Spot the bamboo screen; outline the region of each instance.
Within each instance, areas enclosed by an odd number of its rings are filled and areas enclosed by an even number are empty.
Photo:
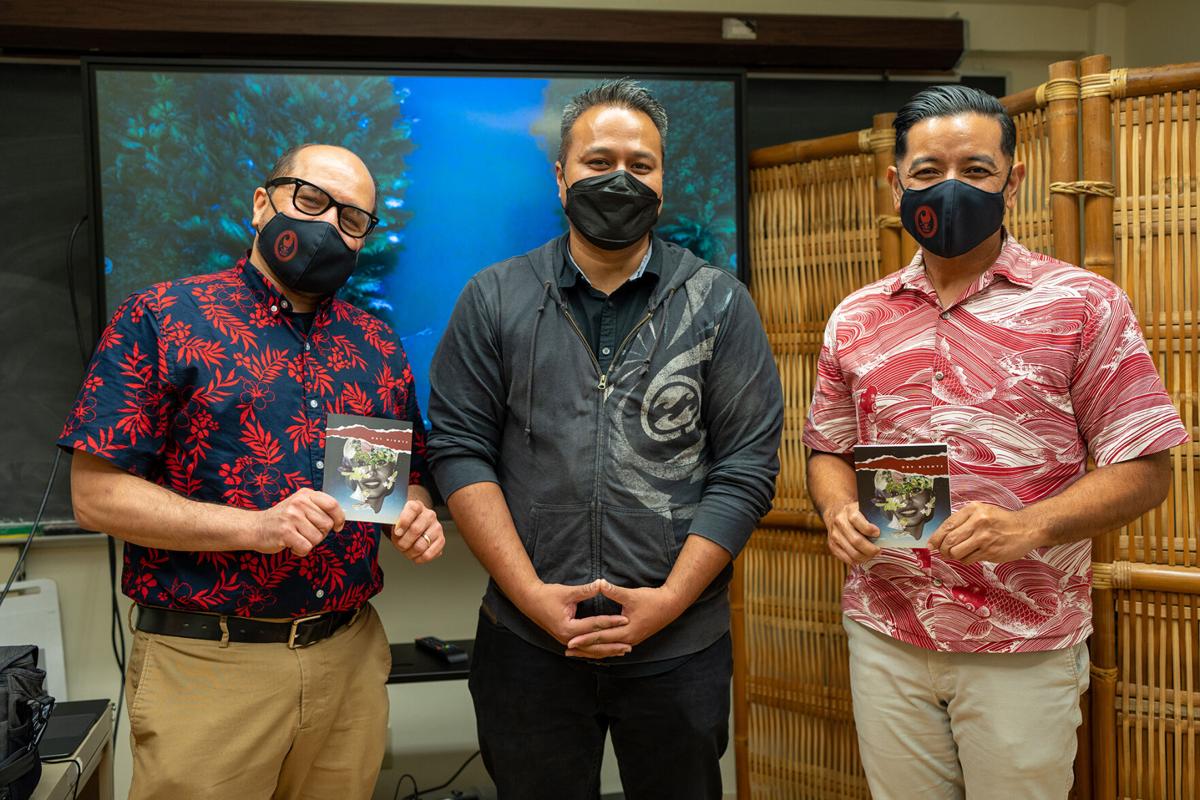
[[[846,571],[825,549],[824,536],[806,493],[804,449],[801,439],[826,319],[844,296],[880,276],[875,159],[870,153],[870,131],[846,139],[859,151],[751,171],[751,288],[779,366],[785,400],[785,422],[774,517],[789,525],[757,530],[741,560],[745,663],[737,689],[742,695],[744,741],[738,741],[740,795],[758,798],[869,798],[861,772],[851,710],[846,641],[841,625],[840,592]]]
[[[1110,585],[1115,617],[1115,717],[1106,709],[1108,724],[1115,724],[1116,796],[1126,798],[1200,798],[1200,734],[1200,549],[1196,506],[1200,493],[1200,406],[1197,393],[1200,382],[1200,277],[1198,273],[1200,206],[1200,64],[1137,70],[1100,71],[1087,77],[1089,59],[1085,59],[1085,114],[1089,98],[1103,97],[1109,114],[1095,122],[1096,131],[1085,130],[1085,159],[1090,148],[1105,149],[1104,134],[1111,134],[1111,176],[1116,198],[1097,200],[1098,205],[1110,204],[1115,278],[1129,295],[1154,360],[1192,440],[1173,451],[1173,479],[1168,501],[1121,532],[1111,548],[1113,563],[1097,565],[1097,586]],[[1102,237],[1097,235],[1097,252],[1104,256]],[[1098,57],[1095,65],[1107,68],[1107,59]],[[1089,226],[1089,250],[1094,236]]]
[[[1017,144],[1015,160],[1026,165],[1026,177],[1019,190],[1015,207],[1007,215],[1006,226],[1016,239],[1031,250],[1052,254],[1054,242],[1051,209],[1049,139],[1046,107],[1036,106],[1027,110],[1014,109],[1013,118],[1017,128]]]

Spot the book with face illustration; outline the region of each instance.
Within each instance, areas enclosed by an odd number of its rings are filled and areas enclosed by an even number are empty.
[[[348,520],[393,524],[407,501],[412,440],[412,423],[404,421],[330,413],[327,420],[325,449],[323,490],[338,500]]]
[[[945,443],[861,445],[854,447],[854,460],[860,511],[865,517],[880,529],[880,536],[873,542],[880,547],[903,548],[924,548],[933,533],[950,514],[950,487],[948,449]]]

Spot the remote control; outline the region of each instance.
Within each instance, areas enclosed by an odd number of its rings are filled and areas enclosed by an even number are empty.
[[[461,648],[456,645],[432,636],[426,636],[415,639],[417,647],[431,653],[447,664],[452,665],[463,664],[468,661],[468,654]]]

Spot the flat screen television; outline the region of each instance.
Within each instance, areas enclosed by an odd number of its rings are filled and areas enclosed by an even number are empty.
[[[129,294],[156,282],[226,269],[250,247],[254,234],[250,223],[252,195],[283,150],[305,141],[341,144],[361,155],[381,187],[377,213],[383,220],[360,255],[358,269],[341,296],[389,323],[398,332],[414,369],[422,409],[428,409],[428,364],[461,289],[472,275],[492,263],[528,250],[567,230],[554,178],[562,106],[572,95],[602,79],[629,75],[643,82],[665,107],[670,119],[665,149],[665,204],[656,233],[689,248],[713,264],[736,271],[743,263],[743,180],[740,122],[743,75],[734,72],[644,73],[626,70],[472,69],[193,62],[145,62],[98,59],[87,61],[85,75],[91,124],[93,229],[96,240],[98,317],[102,323]]]

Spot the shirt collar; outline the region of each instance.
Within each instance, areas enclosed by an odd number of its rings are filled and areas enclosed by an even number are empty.
[[[558,287],[565,288],[574,285],[581,278],[590,288],[591,284],[586,275],[574,260],[569,247],[569,241],[564,240],[563,250],[566,256],[559,276]],[[653,275],[656,279],[659,275],[659,267],[657,262],[651,260],[655,249],[652,236],[647,251],[635,272],[627,279],[626,283],[638,280],[647,274]]]
[[[980,275],[958,302],[966,299],[972,295],[989,287],[999,277],[1013,285],[1025,289],[1033,288],[1033,254],[1004,229],[1001,252],[991,266]],[[885,285],[890,294],[895,294],[902,290],[907,289],[931,295],[935,293],[926,273],[922,249],[918,249],[911,262],[891,277]]]
[[[245,254],[237,263],[243,281],[250,290],[258,303],[274,318],[286,313],[295,313],[291,303],[259,269],[250,259],[250,253],[248,249]],[[318,313],[328,308],[333,299],[332,295],[325,298],[318,303],[314,311]]]

